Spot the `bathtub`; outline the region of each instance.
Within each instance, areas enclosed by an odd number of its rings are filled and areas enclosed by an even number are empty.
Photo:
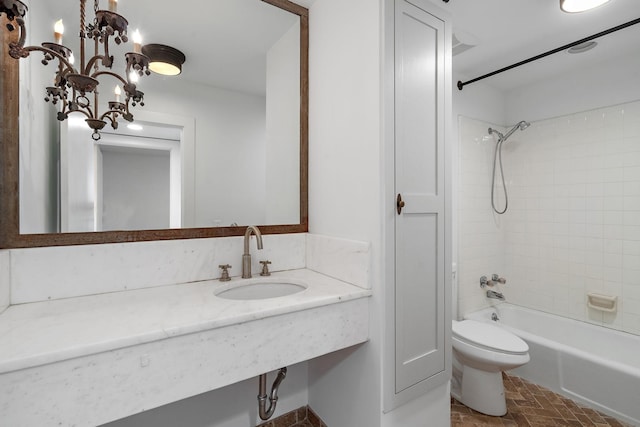
[[[546,313],[504,303],[494,307],[468,314],[465,318],[483,321],[499,325],[511,331],[526,341],[530,348],[531,362],[510,372],[514,374],[635,426],[640,426],[640,336],[633,335]],[[491,321],[492,313],[497,313],[499,321]]]

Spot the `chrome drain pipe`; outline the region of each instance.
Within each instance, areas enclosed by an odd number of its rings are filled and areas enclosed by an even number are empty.
[[[259,415],[262,420],[268,420],[273,414],[276,408],[278,397],[277,395],[279,386],[286,376],[287,368],[283,366],[279,371],[275,380],[272,386],[269,398],[266,393],[266,388],[267,374],[263,374],[259,376],[259,395],[257,396],[258,402]],[[269,408],[265,410],[267,398],[269,399]]]

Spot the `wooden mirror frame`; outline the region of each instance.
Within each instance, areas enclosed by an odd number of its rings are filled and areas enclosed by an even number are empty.
[[[0,34],[0,211],[0,249],[95,244],[144,241],[237,236],[243,235],[247,225],[257,225],[263,234],[299,233],[308,231],[308,52],[309,46],[308,9],[286,0],[261,0],[299,16],[300,22],[300,224],[270,225],[250,224],[234,227],[191,228],[169,229],[64,233],[20,234],[19,165],[19,61],[8,56],[8,46],[10,41],[16,38],[17,32],[9,32],[6,28],[7,19],[5,15],[0,16],[1,25]]]

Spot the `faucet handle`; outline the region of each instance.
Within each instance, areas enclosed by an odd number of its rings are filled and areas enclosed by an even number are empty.
[[[228,264],[219,265],[219,268],[223,270],[222,271],[220,278],[218,279],[223,282],[231,280],[229,275],[228,268],[229,270],[232,266]]]
[[[506,283],[506,279],[502,277],[501,277],[497,274],[492,274],[492,279],[490,280],[496,283],[504,284]]]
[[[481,288],[485,288],[488,285],[492,286],[491,285],[493,284],[490,284],[486,276],[481,276],[480,281],[480,286]]]
[[[262,276],[270,276],[271,274],[268,267],[271,263],[271,261],[267,260],[263,260],[265,261],[259,261],[263,266],[262,270],[260,274]]]

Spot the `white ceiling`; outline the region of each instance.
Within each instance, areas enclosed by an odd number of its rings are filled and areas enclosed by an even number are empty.
[[[156,0],[120,0],[118,11],[129,20],[130,34],[137,27],[143,33],[144,43],[158,43],[171,45],[183,51],[187,58],[181,78],[187,80],[254,93],[264,93],[264,58],[266,50],[281,36],[283,30],[298,17],[256,0],[180,0],[178,9]],[[568,14],[560,11],[559,0],[450,0],[447,4],[441,0],[429,0],[451,14],[454,32],[462,42],[472,41],[476,46],[454,57],[453,62],[455,77],[468,80],[640,17],[640,0],[614,0],[594,10],[576,14]],[[508,90],[576,69],[585,68],[604,61],[614,62],[626,55],[640,55],[640,23],[597,40],[599,44],[595,49],[579,55],[572,55],[562,52],[484,80],[487,84],[503,90]],[[64,43],[77,43],[77,38],[68,36],[77,32],[78,0],[56,1],[54,17],[64,17],[68,29]],[[311,7],[316,0],[295,0],[304,7]],[[92,19],[92,2],[88,2],[88,18]],[[264,25],[268,21],[275,21],[276,25],[271,27]]]
[[[568,14],[559,9],[559,0],[450,0],[447,4],[441,0],[430,0],[452,15],[453,31],[464,42],[470,38],[477,42],[477,46],[453,57],[454,77],[468,80],[485,74],[633,20],[640,17],[640,0],[612,0],[607,4],[587,12]],[[581,54],[556,53],[545,58],[486,79],[483,82],[500,89],[508,90],[576,69],[585,68],[604,61],[615,61],[626,55],[640,55],[640,23],[596,40],[599,44],[596,48]]]
[[[169,45],[183,52],[186,58],[182,73],[178,78],[194,82],[255,94],[265,94],[266,54],[276,41],[299,20],[298,16],[258,0],[181,0],[177,3],[152,0],[118,0],[118,12],[128,20],[129,43],[111,47],[115,58],[114,69],[122,66],[124,52],[133,50],[131,36],[137,28],[143,36],[143,44],[156,43]],[[63,17],[65,25],[64,44],[78,52],[78,40],[79,4],[77,0],[65,0],[49,6],[54,17],[53,21]],[[93,22],[93,1],[87,1],[87,22]],[[107,0],[100,0],[100,8],[106,8]],[[297,3],[306,4],[311,0],[302,0]],[[157,80],[166,78],[154,75]]]

